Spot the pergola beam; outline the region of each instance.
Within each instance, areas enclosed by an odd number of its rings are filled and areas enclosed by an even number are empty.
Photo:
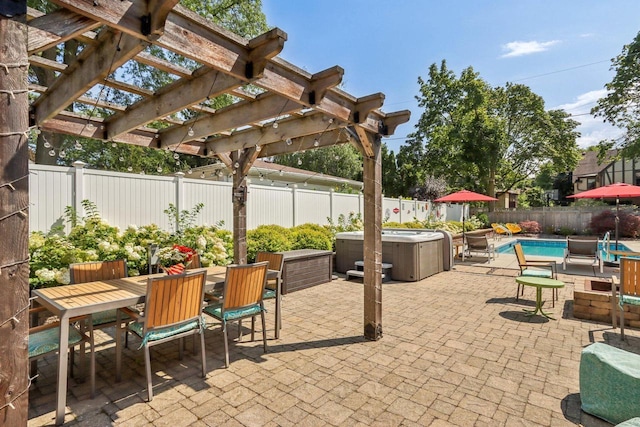
[[[209,138],[206,143],[209,155],[252,147],[257,145],[261,146],[281,141],[285,141],[288,138],[295,138],[329,131],[344,126],[336,120],[327,117],[320,113],[310,113],[301,117],[289,118],[278,122],[278,126],[276,129],[270,124],[258,129],[253,128],[235,133],[227,137]]]
[[[105,78],[118,67],[144,49],[145,45],[135,38],[110,31],[105,31],[99,35],[99,43],[95,46],[87,47],[79,56],[75,63],[67,68],[64,75],[59,77],[44,95],[38,98],[34,104],[34,115],[36,123],[41,123],[52,117],[65,108],[77,98],[92,88],[96,83]]]
[[[68,40],[73,39],[86,32],[95,29],[101,24],[82,15],[64,9],[60,9],[53,12],[39,16],[29,21],[28,34],[28,43],[27,50],[29,54],[38,51],[42,51],[48,49]]]

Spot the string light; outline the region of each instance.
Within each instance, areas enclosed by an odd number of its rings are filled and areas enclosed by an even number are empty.
[[[279,175],[282,176],[283,176],[284,172],[282,169],[279,171]]]
[[[195,134],[195,133],[192,127],[189,127],[188,131],[187,133],[189,137],[193,137]]]
[[[275,129],[279,128],[277,127],[279,126],[277,121],[274,121],[272,127]]]
[[[235,169],[239,168],[240,165],[239,162],[235,162],[234,164],[234,168],[237,168]]]
[[[120,156],[119,159],[120,162],[124,162],[125,160],[123,156]]]
[[[191,168],[190,167],[187,171],[187,174],[191,175],[193,172]]]
[[[59,157],[63,159],[66,157],[66,152],[63,150],[62,149],[59,153]]]
[[[319,142],[318,139],[315,139],[313,143],[314,147],[318,147],[319,146]]]
[[[287,138],[286,141],[285,140],[287,146],[291,146],[292,144],[292,140],[291,138]]]
[[[260,152],[262,148],[261,146],[256,144],[255,147],[256,152]]]
[[[264,176],[261,174],[260,173],[259,179],[260,181],[264,181]]]
[[[202,172],[200,176],[201,179],[204,179],[205,177],[205,172]]]
[[[54,149],[52,149],[48,152],[49,156],[51,156],[52,157],[56,155],[56,153]]]
[[[174,159],[177,160],[180,158],[180,157],[178,153],[174,153],[173,156]]]
[[[132,170],[134,169],[130,166],[126,169],[130,172],[134,171]]]
[[[90,122],[88,122],[86,126],[86,128],[90,131],[91,131],[95,130],[95,126]]]
[[[303,164],[302,159],[298,159],[297,164],[300,166]]]
[[[47,141],[45,137],[45,141],[43,145],[46,148],[50,148],[52,147],[48,140]]]
[[[82,145],[77,139],[75,142],[74,148],[77,150],[81,150],[82,149]]]
[[[161,166],[158,166],[157,168],[157,172],[160,173],[162,173],[163,170]]]
[[[114,148],[118,147],[116,146],[118,145],[114,142],[112,142],[111,146]]]

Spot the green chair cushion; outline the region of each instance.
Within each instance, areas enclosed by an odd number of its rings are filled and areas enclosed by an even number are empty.
[[[46,329],[29,335],[28,352],[29,358],[39,356],[59,349],[60,327],[53,327],[55,328]],[[77,329],[70,327],[69,332],[69,347],[74,346],[84,339]]]
[[[203,328],[204,324],[204,317],[199,320],[195,320],[178,325],[169,327],[155,329],[144,334],[143,335],[144,322],[134,322],[128,326],[129,330],[136,334],[143,340],[139,348],[142,348],[147,342],[160,340],[166,338],[196,329]]]
[[[636,417],[616,425],[616,427],[640,427],[640,417]]]
[[[249,317],[260,314],[261,308],[259,304],[255,304],[250,306],[239,309],[233,310],[226,310],[224,313],[224,321],[237,320],[242,318]],[[222,321],[222,308],[221,304],[213,304],[215,305],[210,305],[204,308],[204,312],[208,314],[217,319]]]
[[[113,309],[92,314],[92,322],[94,327],[98,327],[116,322],[117,310]],[[121,315],[121,320],[127,320],[129,316]]]
[[[582,350],[579,371],[580,395],[582,410],[590,414],[603,419],[613,424],[620,423],[635,417],[640,417],[640,406],[637,401],[640,394],[640,355],[622,350],[602,343],[595,343]]]
[[[640,296],[624,295],[622,295],[620,299],[620,304],[624,303],[627,304],[636,305],[640,305]]]
[[[539,269],[531,268],[527,268],[522,271],[522,276],[537,277],[552,278],[552,272],[551,270]]]
[[[263,295],[263,299],[272,299],[276,297],[276,291],[271,289],[265,289]]]

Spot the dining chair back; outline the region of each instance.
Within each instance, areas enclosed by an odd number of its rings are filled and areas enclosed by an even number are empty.
[[[129,308],[120,309],[136,321],[127,325],[127,329],[142,339],[140,347],[144,349],[148,397],[149,402],[153,399],[153,391],[150,358],[150,347],[171,340],[180,339],[180,356],[182,356],[183,343],[182,338],[191,335],[200,334],[201,352],[202,376],[206,377],[206,367],[204,333],[205,324],[202,314],[206,271],[197,271],[183,274],[149,278],[147,284],[144,313],[141,314]],[[121,377],[119,371],[116,376]]]
[[[225,351],[225,366],[229,367],[228,334],[228,322],[241,320],[245,318],[252,318],[252,341],[254,338],[255,316],[260,315],[262,323],[263,341],[264,352],[267,352],[266,335],[266,329],[264,313],[263,297],[269,263],[265,261],[260,263],[227,266],[222,301],[216,304],[210,304],[204,308],[204,312],[222,323]]]
[[[275,299],[275,338],[278,339],[282,325],[281,305],[282,297],[282,276],[284,264],[284,254],[280,253],[264,252],[258,252],[256,255],[256,262],[268,261],[268,270],[278,271],[277,276],[278,277],[270,279],[268,277],[266,284],[263,299]]]
[[[630,306],[640,306],[640,259],[634,258],[622,257],[620,260],[620,274],[619,295],[618,304],[620,312],[620,319],[621,339],[624,339],[624,331],[625,323],[624,316],[625,310],[625,305]]]
[[[116,279],[126,277],[128,273],[127,262],[123,259],[112,261],[102,261],[78,263],[71,264],[69,267],[70,279],[70,283],[73,284],[104,280]]]
[[[120,258],[119,260],[76,263],[69,265],[70,283],[75,284],[95,281],[108,280],[123,278],[128,276],[128,269],[126,260]],[[91,318],[92,324],[94,329],[103,329],[116,325],[117,317],[117,309],[94,313]],[[125,338],[125,346],[128,346],[128,335]],[[130,319],[124,318],[123,321],[127,321]],[[115,331],[119,334],[119,328]]]
[[[521,243],[517,243],[513,246],[517,259],[521,276],[537,277],[552,278],[557,279],[556,265],[555,261],[541,260],[527,260],[524,253]],[[519,283],[516,294],[516,301],[518,300],[519,296],[523,294],[525,286]],[[558,298],[558,292],[557,288],[552,288],[552,297],[553,306],[555,306],[555,302]]]
[[[202,268],[200,257],[198,253],[194,253],[196,254],[193,254],[190,261],[186,267],[186,270],[189,270]]]

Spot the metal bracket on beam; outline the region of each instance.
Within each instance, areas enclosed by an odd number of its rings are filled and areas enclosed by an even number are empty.
[[[340,66],[334,66],[313,75],[310,80],[309,93],[309,102],[311,105],[315,105],[321,102],[328,90],[338,85],[342,80],[345,71]]]
[[[143,35],[147,36],[152,33],[151,32],[151,21],[152,17],[150,12],[149,14],[141,16],[140,21],[141,19],[141,28],[140,30]]]
[[[314,91],[310,91],[309,94],[309,104],[311,105],[315,105],[316,103],[316,92]]]
[[[26,15],[27,11],[27,0],[3,0],[0,4],[0,15],[1,15],[7,18],[11,18]]]
[[[245,77],[248,79],[253,79],[254,77],[254,66],[253,62],[249,61],[245,63]]]

